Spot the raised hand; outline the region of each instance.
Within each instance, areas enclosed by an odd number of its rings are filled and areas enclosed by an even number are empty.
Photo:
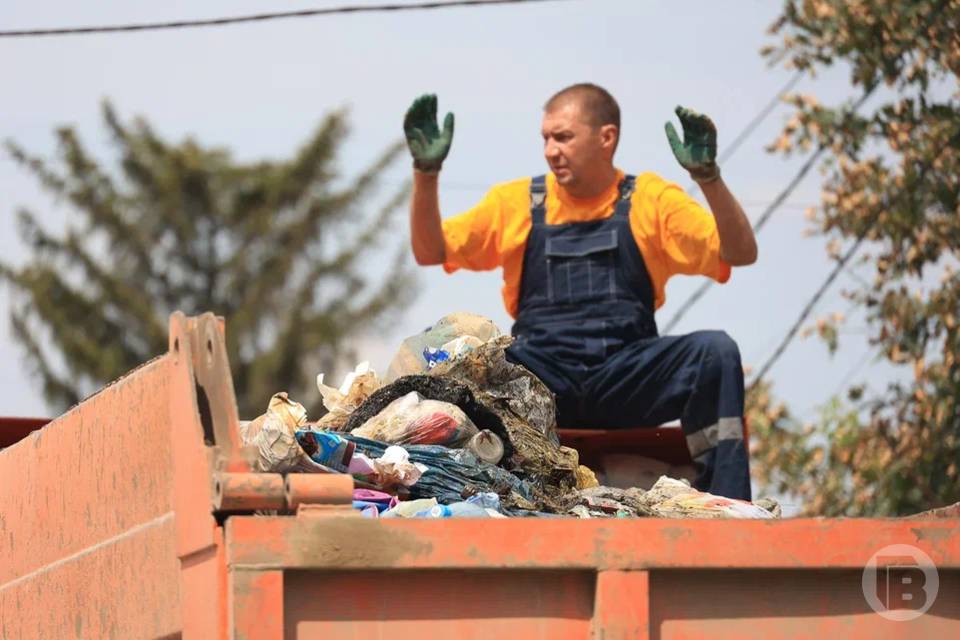
[[[720,173],[716,160],[717,147],[716,138],[716,127],[708,116],[677,105],[675,112],[680,120],[685,138],[681,141],[672,123],[667,122],[665,126],[666,134],[672,150],[679,163],[688,171],[693,179],[700,183],[710,182],[718,178]]]
[[[435,94],[426,94],[417,98],[408,110],[404,119],[404,131],[407,143],[414,160],[414,168],[426,172],[439,172],[451,146],[454,130],[454,116],[451,112],[446,114],[442,131],[438,128],[437,117],[437,98]]]

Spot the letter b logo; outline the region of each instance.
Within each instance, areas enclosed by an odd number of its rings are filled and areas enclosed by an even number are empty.
[[[924,552],[910,545],[891,545],[882,549],[873,555],[864,569],[862,577],[862,586],[864,595],[871,608],[885,618],[896,621],[905,621],[917,618],[928,610],[936,599],[939,586],[939,578],[938,573],[932,561]]]

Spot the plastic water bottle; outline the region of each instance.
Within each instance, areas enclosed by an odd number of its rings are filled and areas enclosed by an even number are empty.
[[[447,518],[452,517],[453,513],[448,505],[436,505],[427,510],[419,512],[414,517],[435,518]]]
[[[457,502],[449,505],[445,505],[453,517],[480,518],[490,518],[484,507],[468,502]]]

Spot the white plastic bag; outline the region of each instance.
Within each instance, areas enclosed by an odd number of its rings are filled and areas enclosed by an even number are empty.
[[[373,466],[376,473],[377,483],[381,488],[390,488],[400,485],[408,487],[416,483],[428,468],[423,464],[410,462],[408,452],[400,446],[391,446],[386,449],[381,457],[372,461]]]
[[[405,339],[390,364],[384,380],[388,384],[405,375],[424,373],[437,364],[451,359],[494,338],[501,336],[502,332],[497,325],[487,318],[479,315],[465,312],[455,312],[447,315],[423,332]]]
[[[450,360],[454,360],[473,349],[482,345],[484,342],[477,337],[472,335],[463,335],[442,345],[441,350],[447,353]]]
[[[317,426],[324,429],[339,430],[345,424],[351,414],[375,391],[380,388],[381,384],[376,372],[371,369],[368,360],[358,364],[354,370],[347,375],[339,388],[334,388],[324,384],[324,374],[320,373],[317,377],[317,385],[328,413],[317,421]]]

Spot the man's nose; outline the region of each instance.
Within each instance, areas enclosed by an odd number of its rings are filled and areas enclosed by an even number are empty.
[[[559,146],[552,141],[553,140],[548,140],[545,144],[544,155],[548,158],[557,158],[560,154]]]

